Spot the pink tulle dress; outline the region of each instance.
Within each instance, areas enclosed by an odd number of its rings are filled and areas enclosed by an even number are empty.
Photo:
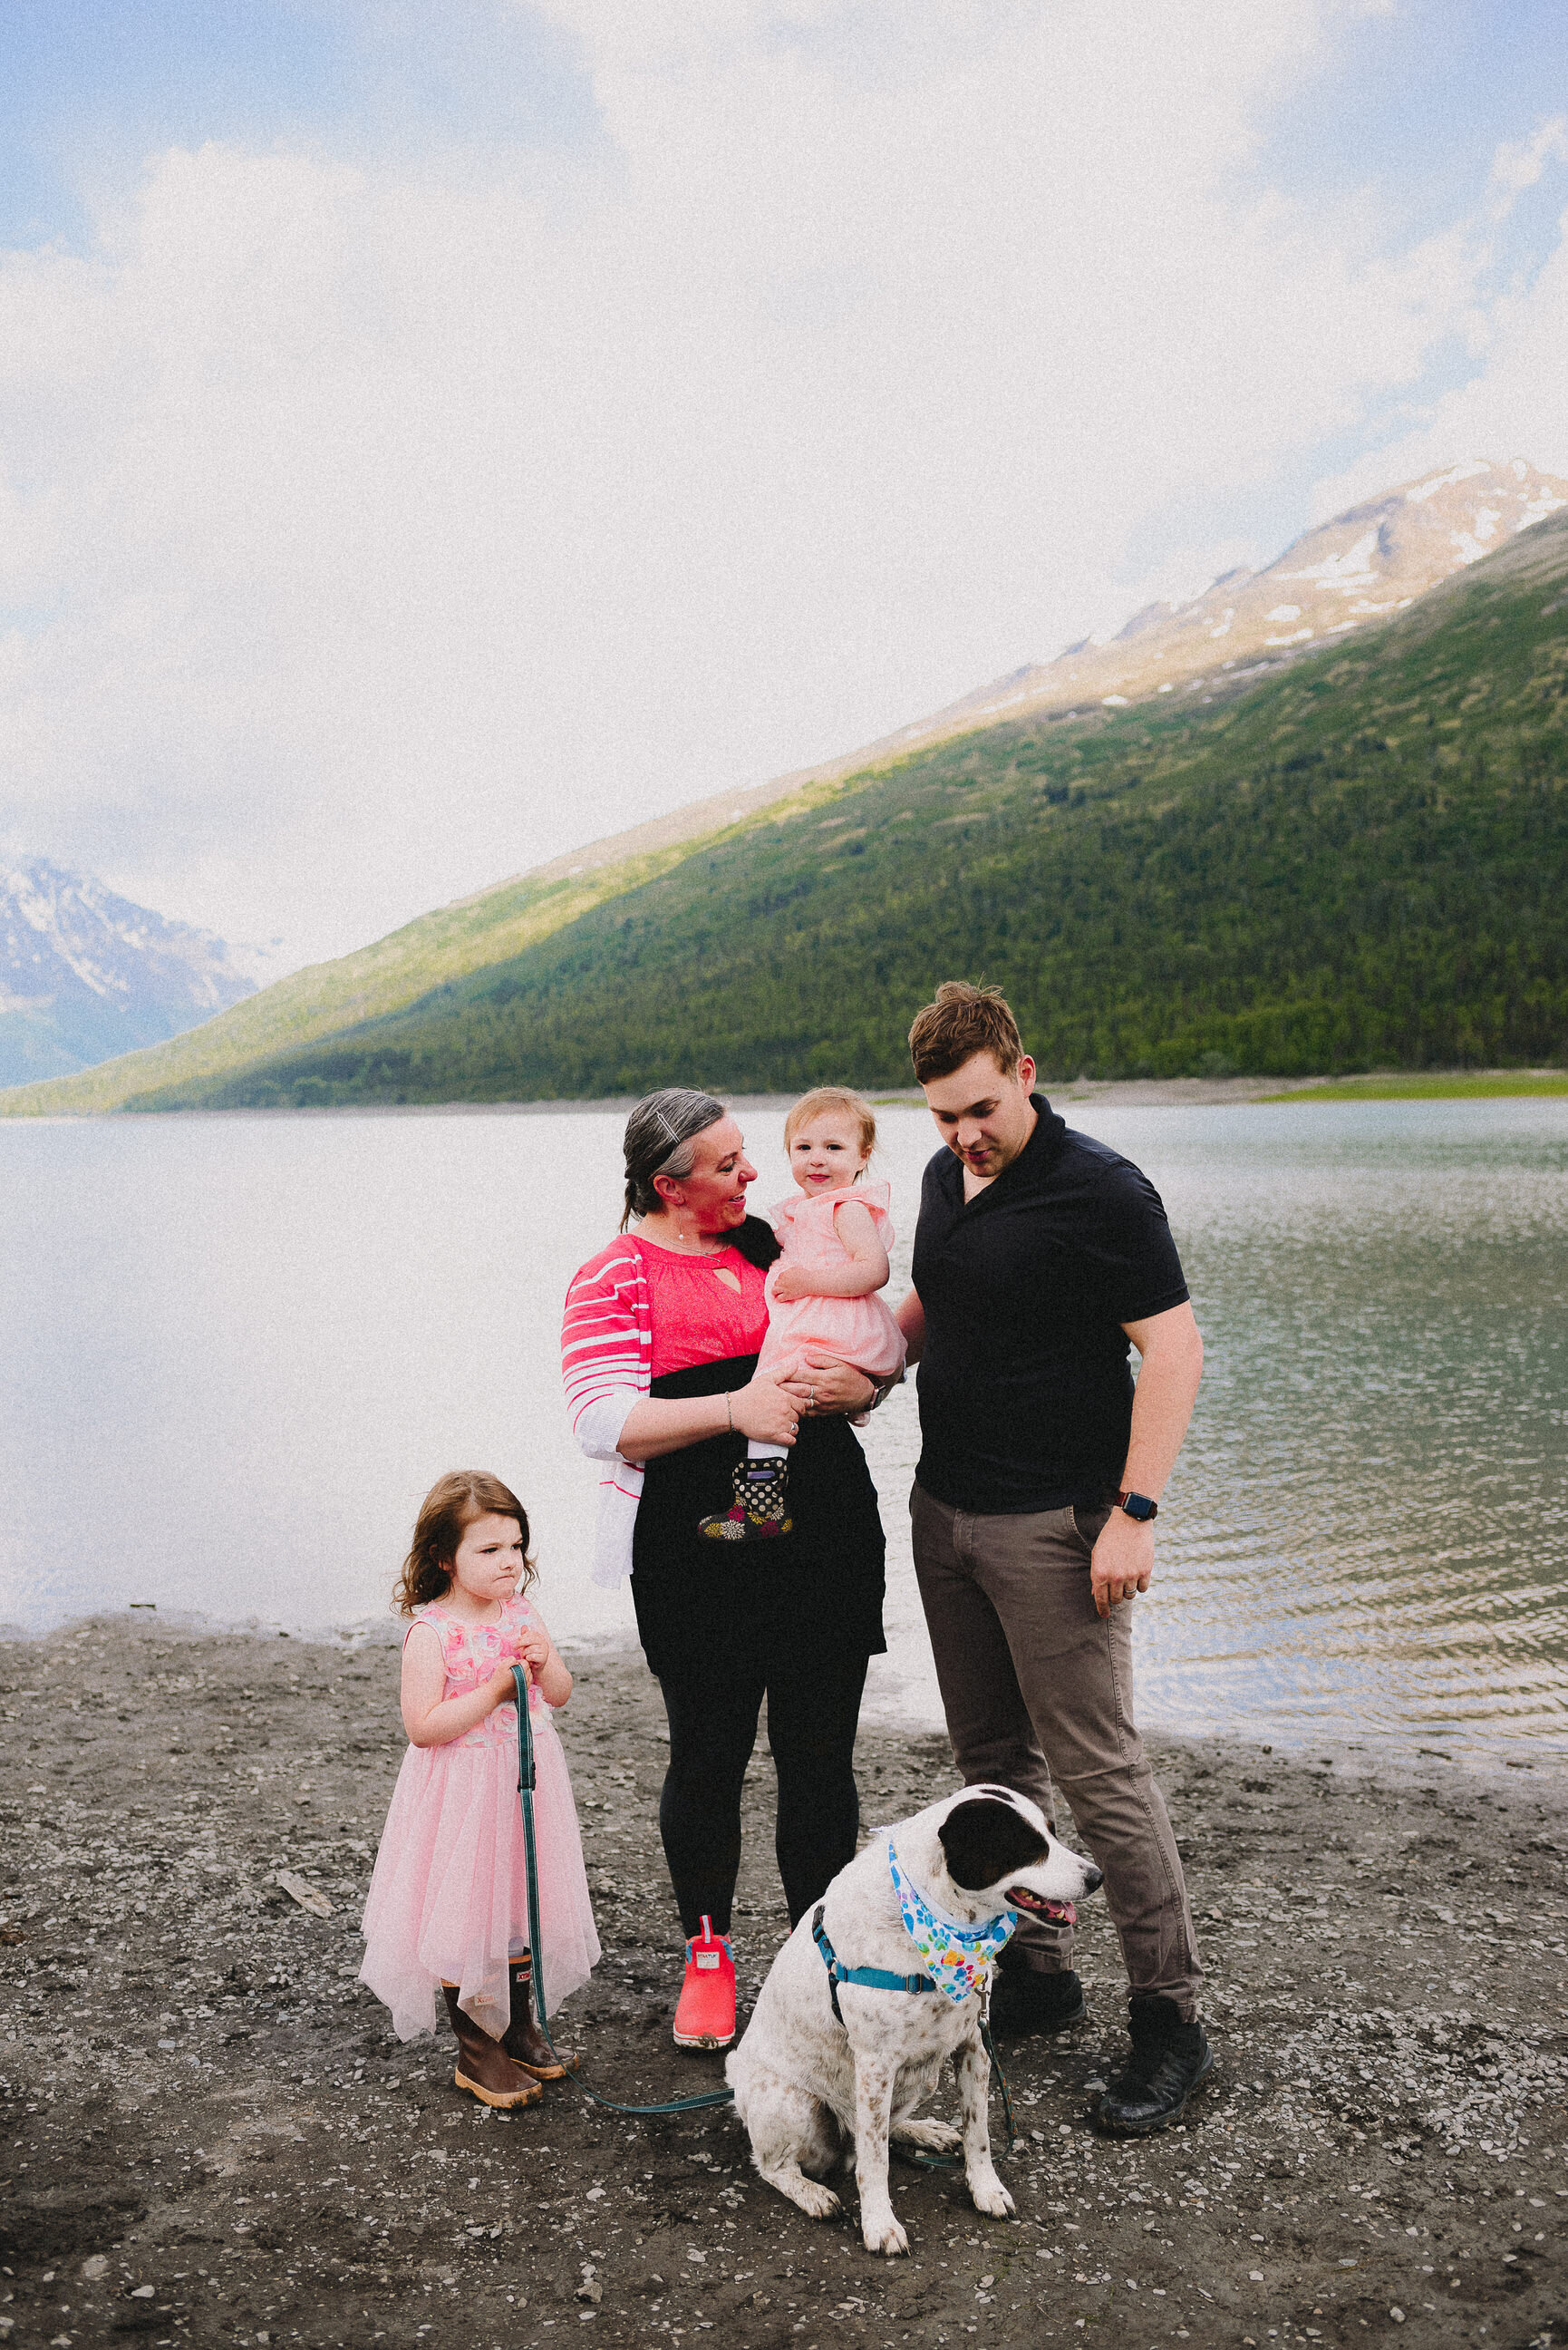
[[[527,1908],[525,1855],[517,1788],[516,1706],[506,1702],[462,1736],[435,1747],[409,1749],[400,1768],[379,1846],[362,1923],[367,1947],[359,1977],[389,2009],[398,2036],[408,2040],[432,2027],[441,1982],[458,1983],[461,2006],[493,2038],[504,2036],[510,2019],[509,1957],[535,1945]],[[600,1954],[585,1874],[576,1809],[565,1756],[549,1709],[536,1686],[530,1690],[536,1784],[535,1802],[545,1991],[549,2012],[586,1982]],[[466,1623],[436,1602],[416,1610],[415,1622],[428,1624],[441,1638],[446,1676],[442,1699],[468,1694],[518,1657],[517,1638],[534,1617],[525,1598],[515,1597],[493,1625]]]
[[[774,1375],[808,1348],[833,1355],[878,1380],[891,1377],[904,1367],[905,1340],[880,1291],[856,1297],[810,1295],[782,1303],[774,1294],[779,1267],[790,1263],[809,1277],[813,1267],[840,1269],[851,1261],[836,1231],[836,1211],[847,1202],[857,1202],[870,1211],[884,1247],[890,1250],[894,1236],[890,1220],[890,1187],[886,1181],[872,1181],[810,1196],[795,1191],[769,1211],[784,1253],[766,1277],[769,1327],[758,1361],[759,1370]]]

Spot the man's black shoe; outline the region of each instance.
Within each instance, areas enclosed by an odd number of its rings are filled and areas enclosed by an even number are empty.
[[[1044,1971],[1024,1966],[999,1968],[992,1991],[989,2020],[993,2033],[1004,2037],[1054,2033],[1084,2020],[1086,2011],[1080,1977],[1073,1970]]]
[[[1144,2136],[1165,2128],[1181,2116],[1189,2095],[1212,2069],[1213,2057],[1199,2022],[1184,2022],[1173,2000],[1159,1995],[1133,1997],[1129,2012],[1132,2048],[1128,2063],[1102,2093],[1092,2109],[1092,2118],[1100,2131],[1112,2136]]]

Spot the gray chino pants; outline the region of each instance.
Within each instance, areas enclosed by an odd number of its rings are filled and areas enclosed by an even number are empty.
[[[911,1495],[914,1559],[955,1759],[965,1783],[992,1781],[1027,1795],[1054,1823],[1053,1778],[1070,1804],[1077,1826],[1105,1879],[1105,1894],[1133,1992],[1163,1993],[1190,2020],[1201,1976],[1183,1873],[1170,1823],[1132,1717],[1132,1607],[1124,1601],[1103,1621],[1095,1609],[1090,1583],[1091,1550],[1107,1513],[1065,1509],[1020,1516],[956,1512],[915,1485]],[[1013,1960],[1050,1972],[1072,1965],[1072,1931],[1023,1918],[1012,1946]]]

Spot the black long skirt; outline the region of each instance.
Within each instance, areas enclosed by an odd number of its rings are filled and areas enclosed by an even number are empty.
[[[655,1675],[679,1675],[698,1642],[709,1660],[764,1676],[782,1647],[840,1659],[882,1653],[885,1543],[875,1488],[856,1435],[844,1417],[803,1418],[788,1459],[791,1534],[760,1543],[719,1543],[698,1534],[701,1518],[731,1505],[733,1468],[746,1454],[746,1438],[726,1432],[648,1463],[634,1537],[632,1589],[641,1645]],[[684,1398],[735,1390],[752,1378],[757,1357],[744,1357],[696,1367],[653,1381],[654,1398]]]

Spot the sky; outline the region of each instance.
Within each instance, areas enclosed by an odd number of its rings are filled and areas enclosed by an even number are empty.
[[[434,906],[686,801],[842,753],[1239,561],[1266,562],[1297,532],[1358,497],[1472,454],[1568,471],[1568,10],[1551,0],[5,0],[0,49],[0,847],[47,856],[233,941],[275,942],[275,970],[347,951]]]

